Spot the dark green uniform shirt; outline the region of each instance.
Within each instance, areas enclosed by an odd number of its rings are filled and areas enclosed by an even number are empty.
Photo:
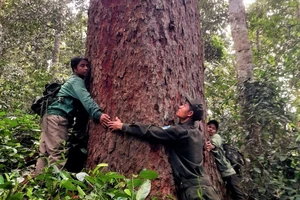
[[[215,147],[212,151],[214,155],[217,166],[220,172],[222,177],[225,177],[230,176],[236,173],[235,171],[228,160],[225,155],[225,152],[222,145],[222,139],[220,135],[218,134],[214,134],[211,138],[211,144],[215,146]]]
[[[123,124],[122,131],[134,135],[140,136],[146,139],[153,139],[170,145],[169,157],[169,161],[171,165],[175,182],[178,188],[182,184],[189,182],[193,182],[194,185],[210,185],[210,182],[208,176],[204,170],[203,163],[203,151],[204,139],[203,135],[198,128],[195,127],[193,122],[186,122],[188,123],[180,124],[173,126],[159,127],[151,125],[135,124]]]
[[[54,102],[48,107],[47,114],[54,115],[59,115],[71,120],[73,119],[77,109],[76,107],[76,103],[74,101],[78,100],[83,106],[90,116],[96,120],[99,120],[101,114],[102,114],[99,107],[91,97],[90,93],[87,90],[85,86],[84,80],[76,75],[72,75],[62,86],[58,94],[56,95],[59,97],[63,97]]]

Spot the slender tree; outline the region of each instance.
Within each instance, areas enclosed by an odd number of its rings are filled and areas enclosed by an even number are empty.
[[[163,126],[174,122],[175,107],[183,101],[184,94],[188,92],[191,96],[203,99],[203,58],[200,33],[198,4],[197,0],[183,1],[140,1],[130,0],[126,1],[118,0],[111,1],[90,0],[87,42],[87,55],[92,62],[92,94],[104,110],[113,118],[117,116],[126,122],[135,122],[152,123]],[[174,189],[171,171],[167,158],[168,149],[158,144],[150,144],[146,141],[142,141],[123,134],[110,133],[99,125],[92,123],[90,126],[89,155],[87,166],[91,168],[102,162],[109,163],[110,169],[129,175],[137,173],[144,168],[156,170],[160,176],[152,185],[151,195],[155,195],[160,199],[165,199],[168,194],[174,195]]]
[[[229,20],[231,28],[232,37],[234,42],[234,47],[236,58],[236,68],[238,81],[239,95],[239,101],[242,111],[242,126],[247,130],[245,138],[246,146],[246,151],[249,155],[250,158],[259,155],[261,152],[262,145],[259,130],[260,132],[260,127],[255,116],[251,115],[250,109],[251,105],[251,88],[254,86],[250,83],[253,79],[253,71],[254,65],[252,59],[251,45],[250,44],[248,35],[248,31],[246,23],[246,18],[245,7],[242,0],[229,0]]]
[[[0,0],[0,8],[1,8],[4,1],[5,0]]]

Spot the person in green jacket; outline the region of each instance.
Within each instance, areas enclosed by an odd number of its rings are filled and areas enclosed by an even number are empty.
[[[98,105],[92,98],[85,85],[84,78],[89,74],[90,64],[87,58],[79,57],[75,57],[71,59],[71,66],[73,74],[62,86],[57,95],[57,100],[50,105],[42,118],[41,127],[42,131],[39,150],[40,150],[40,156],[37,161],[35,174],[39,174],[47,164],[47,159],[50,165],[55,164],[60,171],[63,168],[66,162],[63,158],[63,154],[67,152],[65,145],[68,138],[68,129],[72,124],[78,108],[79,106],[83,106],[89,115],[95,120],[99,121],[105,128],[110,120],[110,117],[106,114],[102,113]]]
[[[125,133],[140,137],[149,141],[161,143],[168,145],[170,150],[169,155],[169,161],[172,169],[179,200],[197,200],[201,199],[208,200],[218,200],[220,199],[213,188],[203,165],[203,153],[205,141],[202,133],[195,124],[195,121],[201,121],[203,112],[201,101],[196,99],[194,100],[187,98],[187,100],[184,104],[180,106],[176,114],[179,119],[179,125],[162,127],[151,125],[146,125],[138,123],[128,124],[122,123],[120,119],[116,117],[116,121],[110,121],[107,126],[113,131],[121,130]],[[200,196],[202,193],[202,199]]]
[[[239,181],[235,171],[231,165],[229,160],[225,157],[225,152],[222,145],[222,140],[221,136],[217,133],[219,126],[218,122],[215,120],[210,120],[207,124],[207,130],[210,136],[210,141],[206,142],[206,147],[207,151],[211,151],[214,155],[218,170],[220,171],[222,178],[224,181],[226,185],[227,190],[231,192],[232,199],[235,200],[240,200],[245,199],[244,195],[239,185]]]

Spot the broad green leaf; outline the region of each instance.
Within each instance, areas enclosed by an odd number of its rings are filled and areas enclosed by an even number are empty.
[[[300,135],[296,138],[296,142],[300,142]]]
[[[145,171],[141,171],[139,175],[140,178],[143,178],[151,180],[158,178],[158,173],[152,170],[143,170]]]
[[[131,196],[131,191],[129,189],[125,189],[124,192],[129,196]]]
[[[133,180],[129,179],[127,184],[129,188],[135,188],[141,186],[143,184],[143,180],[140,178],[134,178]]]
[[[285,156],[281,156],[283,155],[279,156],[279,158],[281,162],[286,160],[288,158]]]
[[[125,179],[125,176],[117,173],[118,172],[109,172],[104,175],[110,178],[121,179]]]
[[[76,189],[75,185],[70,181],[72,180],[62,180],[60,183],[61,187],[68,189],[66,190],[71,190],[72,191],[76,190]]]
[[[4,179],[2,175],[0,175],[0,184],[4,184]]]
[[[141,186],[137,192],[136,196],[136,200],[143,200],[149,195],[151,188],[151,184],[150,180],[145,180],[145,181]]]
[[[26,194],[29,198],[32,197],[33,191],[34,188],[29,187],[27,190]]]
[[[113,187],[117,189],[118,188],[124,188],[126,186],[125,182],[122,181],[118,183]],[[128,186],[129,188],[131,187],[129,186]]]
[[[79,193],[79,196],[82,198],[86,195],[84,191],[82,190],[80,186],[77,186],[77,189]]]
[[[97,178],[95,177],[89,176],[85,176],[85,179],[90,182],[90,183],[94,185],[95,184],[97,183]]]
[[[0,184],[0,188],[9,190],[13,188],[12,182],[7,182],[3,184]]]
[[[23,200],[24,196],[22,193],[17,193],[13,195],[9,198],[7,199],[10,200]]]
[[[260,173],[261,173],[261,170],[258,168],[255,167],[253,168],[255,172]]]

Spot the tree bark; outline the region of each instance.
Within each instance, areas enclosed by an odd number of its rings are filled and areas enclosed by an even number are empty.
[[[262,147],[260,133],[260,126],[255,115],[253,114],[252,109],[253,103],[251,94],[252,90],[255,86],[252,82],[253,82],[253,70],[254,64],[253,64],[251,48],[248,36],[248,31],[246,23],[246,17],[245,8],[242,0],[229,0],[229,20],[231,27],[231,31],[233,39],[236,58],[236,65],[238,81],[239,95],[239,103],[241,107],[242,120],[241,124],[246,131],[245,138],[245,151],[248,155],[251,160],[255,160],[262,152]]]
[[[59,62],[60,49],[61,37],[61,33],[60,28],[56,30],[55,33],[54,47],[52,57],[52,64],[54,65]]]
[[[231,32],[233,39],[234,43],[234,47],[236,58],[237,74],[239,83],[243,84],[246,81],[252,80],[253,76],[253,67],[254,65],[252,59],[252,55],[251,48],[248,36],[248,31],[246,23],[246,18],[245,7],[243,3],[243,0],[229,0],[229,21],[231,28]]]
[[[101,108],[113,118],[117,116],[124,122],[141,122],[147,124],[155,124],[161,126],[174,123],[177,106],[184,101],[183,95],[187,93],[195,98],[200,98],[204,101],[203,86],[204,72],[199,21],[198,0],[165,1],[157,0],[148,1],[134,0],[91,0],[90,3],[87,42],[87,56],[92,62],[91,93]],[[87,167],[92,168],[99,163],[104,162],[109,164],[110,169],[127,175],[136,174],[144,168],[155,170],[159,173],[159,178],[152,183],[151,194],[161,199],[165,199],[168,194],[175,195],[173,180],[168,160],[166,155],[168,150],[159,144],[150,143],[119,133],[110,133],[98,124],[90,123],[89,155]]]
[[[53,49],[52,54],[52,65],[58,64],[60,55],[61,37],[62,31],[64,27],[63,23],[64,19],[62,18],[66,15],[65,12],[65,8],[64,8],[68,2],[69,1],[63,1],[61,0],[57,2],[57,8],[55,18],[55,36]],[[50,67],[48,67],[48,70],[50,70]]]
[[[1,10],[2,5],[4,2],[4,0],[0,0],[0,8]]]
[[[3,27],[1,23],[0,24],[0,43],[4,42],[3,41]],[[0,11],[1,11],[2,6],[4,2],[4,0],[0,0]],[[0,49],[0,54],[2,57],[3,53],[3,48],[1,44]],[[2,72],[0,72],[0,76],[2,73]],[[2,69],[0,70],[2,71]]]

